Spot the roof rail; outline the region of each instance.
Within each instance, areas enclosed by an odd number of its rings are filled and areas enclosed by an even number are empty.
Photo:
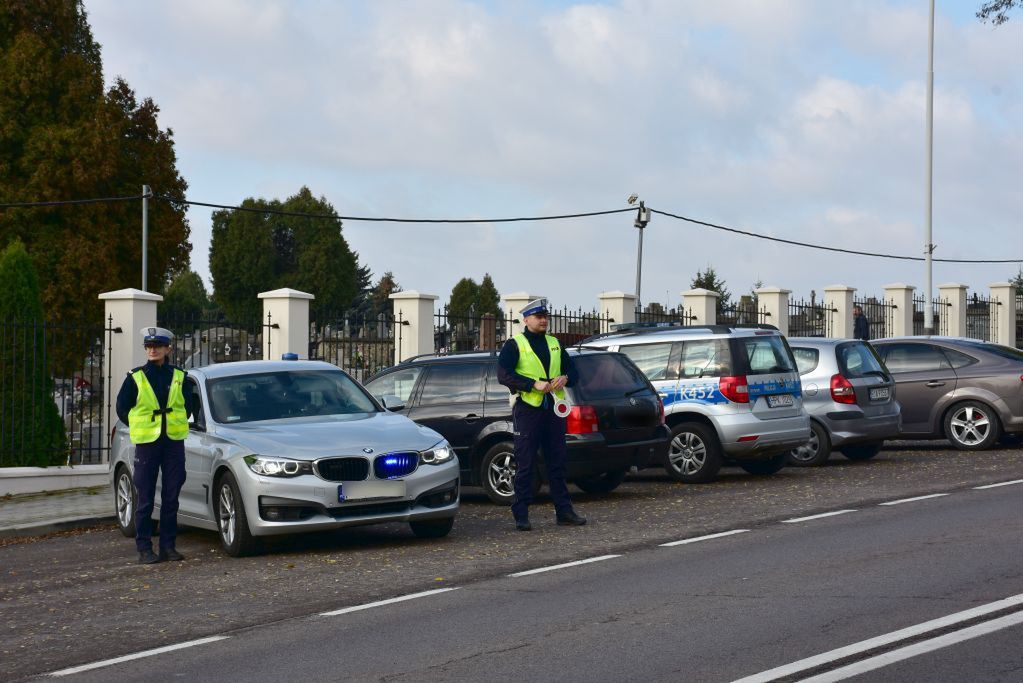
[[[417,355],[407,358],[401,360],[399,364],[404,364],[423,359],[432,358],[454,357],[473,354],[487,354],[495,358],[499,351],[495,349],[480,349],[478,350],[471,350],[451,352],[437,352]]]
[[[636,322],[613,325],[613,331],[593,335],[578,342],[575,346],[581,346],[598,339],[624,334],[642,334],[666,331],[706,331],[716,334],[724,334],[737,329],[748,329],[779,330],[776,326],[764,323],[757,323],[701,325],[684,325],[672,322]]]

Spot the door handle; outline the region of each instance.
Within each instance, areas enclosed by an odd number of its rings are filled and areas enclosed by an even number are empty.
[[[476,414],[467,414],[464,419],[466,423],[471,423],[477,420],[480,416]]]
[[[926,383],[925,386],[930,387],[940,387],[945,385],[944,381],[933,380]]]

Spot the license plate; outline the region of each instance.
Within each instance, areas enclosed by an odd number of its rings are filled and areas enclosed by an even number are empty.
[[[793,406],[794,403],[793,396],[789,394],[784,394],[782,395],[771,395],[767,396],[768,406],[772,408],[777,407],[782,407]]]
[[[406,484],[404,480],[388,480],[386,481],[371,481],[349,482],[338,485],[338,501],[343,502],[355,500],[404,498],[406,494]]]
[[[872,388],[869,392],[869,397],[871,401],[886,400],[890,398],[891,392],[889,387],[881,387],[879,388]]]

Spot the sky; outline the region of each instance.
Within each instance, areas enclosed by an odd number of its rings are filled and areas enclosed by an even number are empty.
[[[236,206],[247,197],[286,199],[306,185],[343,215],[409,218],[497,218],[619,210],[634,193],[650,208],[754,233],[852,250],[922,257],[926,240],[926,121],[929,3],[925,0],[624,0],[588,3],[551,0],[351,0],[84,0],[108,84],[119,76],[160,107],[159,126],[173,130],[178,162],[191,200]],[[1023,194],[1018,189],[1023,152],[1023,11],[996,29],[973,16],[982,0],[937,0],[934,36],[933,237],[935,258],[1023,260]],[[343,222],[343,235],[377,279],[390,270],[403,288],[447,298],[458,279],[490,274],[502,295],[522,291],[547,296],[556,307],[593,309],[602,291],[636,291],[638,233],[634,212],[551,222],[457,225]],[[926,287],[924,262],[856,256],[786,245],[699,226],[654,213],[643,235],[641,300],[675,306],[697,272],[712,267],[735,297],[760,284],[786,288],[799,299],[839,283],[857,288],[857,295],[880,296],[888,282]],[[933,286],[956,281],[980,292],[1017,274],[1020,265],[933,263]],[[210,209],[190,209],[192,268],[209,281]]]

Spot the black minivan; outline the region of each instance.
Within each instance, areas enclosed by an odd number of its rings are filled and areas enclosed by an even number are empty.
[[[451,444],[460,460],[462,485],[481,486],[494,503],[511,505],[514,495],[514,458],[511,392],[497,382],[497,352],[418,356],[379,373],[364,384],[373,395],[409,418],[442,434]],[[624,354],[599,350],[573,348],[568,350],[579,373],[579,382],[565,391],[572,408],[567,420],[566,478],[587,493],[606,493],[616,489],[632,466],[643,467],[666,456],[671,435],[664,423],[663,406],[655,389],[639,369]],[[541,462],[541,478],[546,476]]]

